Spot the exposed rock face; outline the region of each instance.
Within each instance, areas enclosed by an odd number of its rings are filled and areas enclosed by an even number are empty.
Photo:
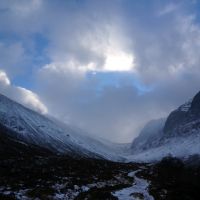
[[[171,113],[167,119],[167,120],[164,127],[164,133],[166,137],[186,136],[189,136],[193,134],[199,134],[200,124],[200,92],[194,96],[194,98],[181,106],[176,110]]]
[[[177,131],[177,127],[184,123],[188,115],[188,113],[190,109],[191,105],[191,101],[190,101],[185,104],[184,104],[177,109],[170,113],[170,114],[167,119],[163,130],[165,134],[165,136],[174,136],[178,134],[180,134],[178,130]]]

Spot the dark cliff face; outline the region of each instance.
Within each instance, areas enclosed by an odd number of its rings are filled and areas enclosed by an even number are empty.
[[[192,100],[181,106],[176,110],[171,113],[167,119],[164,128],[164,132],[165,136],[173,136],[190,136],[188,135],[193,133],[191,132],[197,132],[200,127],[200,92],[196,94]]]
[[[200,92],[198,92],[194,97],[192,102],[191,105],[190,111],[192,114],[200,117]]]
[[[187,117],[187,113],[183,111],[177,110],[176,110],[172,112],[167,119],[165,124],[164,128],[163,132],[164,130],[165,135],[170,135],[172,134],[172,130],[175,130],[177,126],[180,126],[186,118]]]

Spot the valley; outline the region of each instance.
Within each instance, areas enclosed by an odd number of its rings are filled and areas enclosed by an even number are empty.
[[[115,144],[98,138],[94,138],[82,130],[72,126],[61,123],[51,117],[45,116],[31,110],[13,101],[0,94],[0,187],[0,199],[5,200],[98,200],[181,200],[199,200],[200,182],[199,129],[199,118],[198,105],[200,93],[198,93],[190,104],[184,105],[171,113],[168,118],[151,122],[145,126],[140,135],[134,140],[132,144]]]
[[[56,0],[0,0],[0,200],[200,200],[200,0]]]

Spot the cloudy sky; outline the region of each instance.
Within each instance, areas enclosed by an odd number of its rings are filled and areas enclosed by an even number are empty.
[[[167,116],[169,112],[192,97],[200,88],[200,2],[192,0],[108,0],[3,0],[0,3],[0,92],[21,103],[44,114],[52,115],[66,122],[80,127],[95,135],[117,142],[130,142],[144,125],[149,120]]]

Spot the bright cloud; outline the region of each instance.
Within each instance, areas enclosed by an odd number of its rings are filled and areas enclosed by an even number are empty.
[[[45,114],[48,112],[47,108],[40,100],[38,96],[38,95],[33,92],[22,87],[19,87],[12,85],[7,75],[4,71],[0,70],[0,92],[18,102],[30,108],[43,114]]]
[[[7,78],[7,74],[3,71],[0,71],[0,83],[3,85],[7,85],[5,86],[10,85],[10,81],[8,77]]]

